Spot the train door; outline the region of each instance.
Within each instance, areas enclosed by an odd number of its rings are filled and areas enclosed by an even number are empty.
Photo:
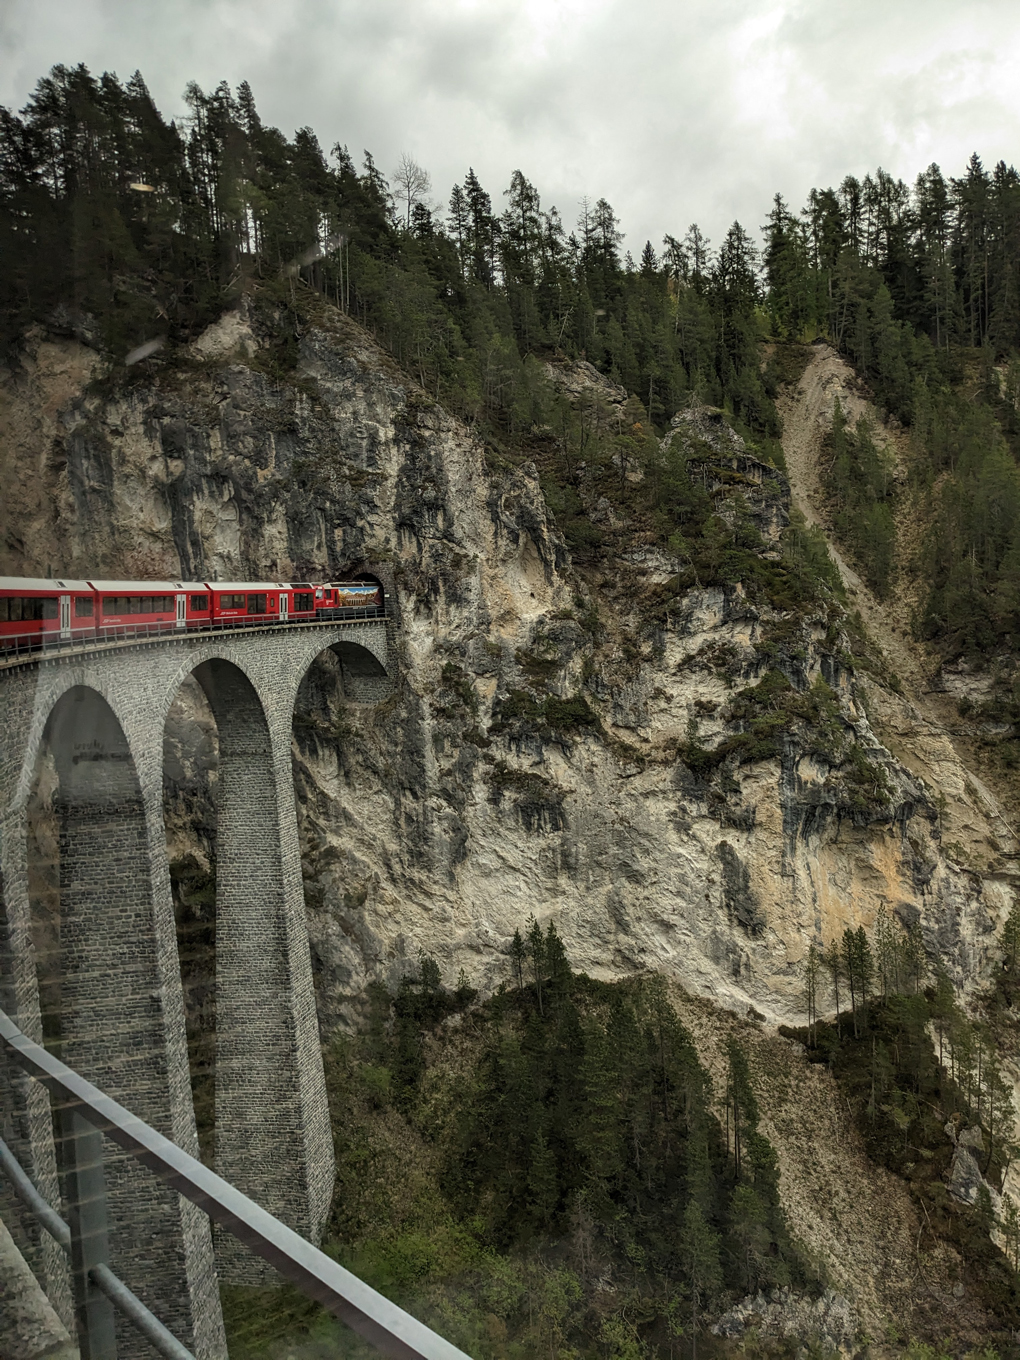
[[[71,599],[70,595],[61,595],[59,616],[60,620],[60,635],[61,639],[70,639],[71,635]]]
[[[183,593],[176,594],[176,628],[181,629],[186,628],[186,619],[187,595]]]
[[[289,604],[289,594],[286,592],[281,592],[279,596],[279,619],[282,624],[288,622]]]

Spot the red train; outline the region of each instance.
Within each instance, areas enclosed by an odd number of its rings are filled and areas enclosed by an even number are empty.
[[[385,598],[378,581],[363,579],[328,583],[144,582],[68,580],[0,577],[0,655],[54,645],[199,630],[275,625],[336,619],[381,617],[385,612]]]

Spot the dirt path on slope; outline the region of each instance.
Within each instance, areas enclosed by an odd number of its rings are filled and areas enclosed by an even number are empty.
[[[783,444],[794,502],[808,522],[825,532],[831,554],[846,587],[851,608],[858,611],[866,633],[902,684],[903,697],[879,684],[867,684],[870,715],[880,738],[904,765],[923,780],[936,798],[941,794],[947,803],[943,817],[945,846],[962,861],[987,873],[1012,869],[1020,845],[997,798],[976,772],[973,751],[953,733],[954,702],[933,688],[932,678],[938,670],[938,658],[912,639],[911,632],[911,601],[908,588],[888,601],[879,601],[835,542],[826,510],[820,474],[823,435],[830,429],[836,398],[852,424],[863,414],[873,423],[875,441],[890,450],[898,467],[903,467],[905,451],[900,433],[885,426],[860,391],[856,375],[832,347],[816,344],[797,386],[785,389],[777,404],[783,420]]]

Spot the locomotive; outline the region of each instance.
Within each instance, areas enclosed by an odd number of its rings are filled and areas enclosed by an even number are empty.
[[[318,583],[246,582],[127,582],[0,577],[0,655],[45,647],[211,629],[276,626],[340,619],[382,617],[385,612],[385,597],[378,582],[367,579]]]

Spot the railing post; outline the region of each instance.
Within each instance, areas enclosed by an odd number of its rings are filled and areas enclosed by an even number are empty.
[[[71,1243],[71,1272],[77,1334],[81,1360],[116,1360],[114,1309],[110,1301],[90,1279],[89,1272],[95,1265],[109,1265],[106,1192],[103,1168],[103,1135],[74,1108],[63,1107],[60,1112],[62,1155]]]

